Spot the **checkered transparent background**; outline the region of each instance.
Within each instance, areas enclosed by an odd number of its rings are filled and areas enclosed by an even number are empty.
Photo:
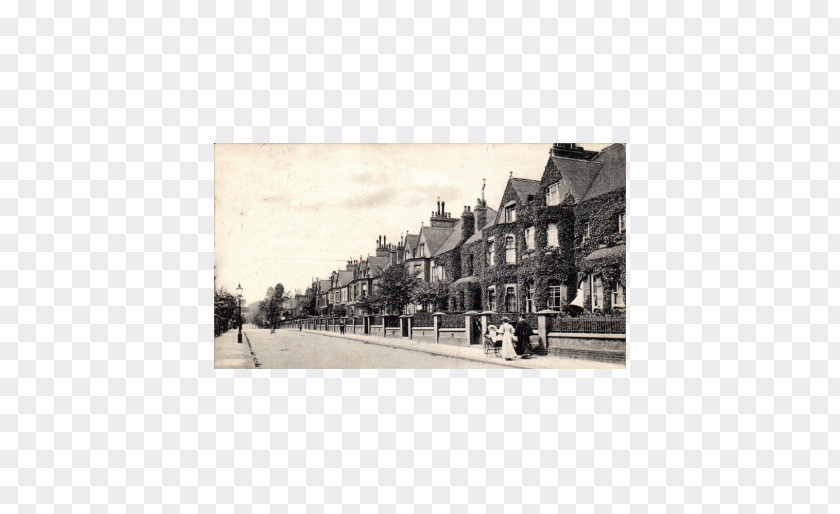
[[[839,5],[835,2],[604,2],[552,5],[462,2],[262,3],[158,2],[6,2],[0,2],[0,484],[0,511],[141,512],[260,511],[319,512],[555,512],[554,503],[574,505],[583,512],[718,511],[822,512],[839,503],[838,374],[838,308],[838,92]],[[340,142],[628,142],[629,343],[627,371],[215,371],[212,356],[213,142]]]

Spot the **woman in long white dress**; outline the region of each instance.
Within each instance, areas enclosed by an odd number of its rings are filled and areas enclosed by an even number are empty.
[[[502,339],[501,356],[507,360],[511,360],[517,356],[513,343],[514,331],[514,327],[509,323],[509,319],[505,317],[502,324],[497,332],[502,335]]]

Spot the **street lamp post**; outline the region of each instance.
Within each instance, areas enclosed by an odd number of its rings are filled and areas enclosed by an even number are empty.
[[[236,289],[239,307],[239,322],[238,343],[241,344],[242,342],[242,316],[241,312],[242,292],[241,282]]]

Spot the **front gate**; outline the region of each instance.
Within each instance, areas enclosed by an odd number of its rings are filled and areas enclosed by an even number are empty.
[[[482,340],[481,339],[482,336],[481,331],[482,331],[481,327],[480,316],[468,316],[469,322],[471,325],[471,337],[470,344],[481,344]]]

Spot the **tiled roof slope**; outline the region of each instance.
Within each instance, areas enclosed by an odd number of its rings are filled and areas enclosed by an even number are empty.
[[[512,186],[516,192],[520,199],[520,202],[527,202],[529,195],[536,196],[539,190],[540,182],[539,180],[516,178],[512,178],[510,181]]]
[[[337,287],[343,287],[349,284],[353,279],[353,271],[338,271],[338,282]]]
[[[371,256],[373,257],[368,257],[369,265],[371,272],[371,278],[379,276],[384,269],[389,265],[390,261],[390,257],[381,257]]]
[[[417,245],[419,241],[419,235],[407,234],[405,238],[405,242],[404,249],[414,249]]]
[[[427,246],[428,255],[430,256],[434,255],[447,239],[453,230],[452,228],[436,228],[425,226],[420,230]]]
[[[462,233],[463,219],[462,217],[455,225],[451,230],[452,230],[449,236],[433,255],[437,256],[457,248]]]
[[[596,197],[626,186],[626,148],[624,144],[617,143],[609,146],[602,150],[593,160],[602,163],[602,167],[585,196],[584,200]]]
[[[603,164],[602,162],[581,160],[559,157],[552,155],[551,159],[563,178],[563,180],[569,188],[577,203],[582,201],[593,182],[593,181]]]

